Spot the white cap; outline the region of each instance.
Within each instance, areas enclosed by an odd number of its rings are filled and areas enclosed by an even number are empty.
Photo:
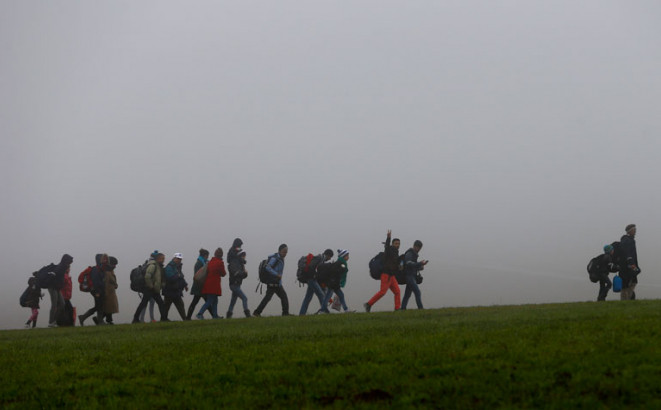
[[[181,253],[175,253],[174,256],[174,258],[183,259],[183,254]]]

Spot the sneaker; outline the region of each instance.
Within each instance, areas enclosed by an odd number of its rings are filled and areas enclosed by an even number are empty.
[[[154,319],[153,319],[149,322],[154,323],[158,322]]]
[[[31,328],[31,324],[29,323],[25,324],[24,327],[25,329],[29,329]]]
[[[366,312],[369,313],[371,310],[371,305],[368,304],[370,303],[366,303],[362,306],[364,306]]]
[[[94,325],[99,325],[99,322],[97,317],[93,317],[93,322],[96,324]]]
[[[253,315],[255,317],[261,317],[261,314],[256,312],[253,312],[252,316]]]
[[[354,313],[357,311],[355,310],[346,310],[342,313]]]
[[[78,317],[81,328],[82,327],[84,326],[84,320],[85,320],[83,316],[81,315],[78,316]]]
[[[50,328],[56,328],[59,326],[55,323],[51,323],[47,326]]]
[[[204,317],[202,315],[198,314],[197,316],[196,314],[196,318],[199,320],[204,320]]]
[[[229,311],[226,313],[226,317],[229,319],[232,318],[233,312]]]

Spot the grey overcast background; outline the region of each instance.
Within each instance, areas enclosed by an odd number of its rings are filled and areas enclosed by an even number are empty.
[[[31,272],[69,252],[74,257],[73,280],[102,251],[118,257],[120,322],[129,322],[139,298],[129,288],[129,272],[153,250],[184,253],[184,270],[190,282],[198,248],[228,248],[236,236],[244,239],[250,277],[243,286],[253,310],[261,298],[255,292],[257,263],[284,243],[289,244],[285,282],[293,314],[298,312],[305,289],[294,283],[296,259],[305,253],[342,248],[352,251],[346,301],[358,312],[380,285],[368,276],[367,261],[380,250],[388,228],[402,240],[403,251],[417,238],[425,243],[420,257],[430,260],[422,288],[425,308],[596,300],[597,286],[588,281],[585,265],[606,243],[619,239],[628,223],[638,224],[638,251],[642,272],[637,297],[661,298],[658,253],[661,240],[659,183],[661,136],[661,3],[654,1],[253,1],[29,2],[5,0],[0,2],[1,239],[0,328],[19,328],[30,314],[17,303]],[[81,312],[92,306],[92,298],[74,288],[73,304]],[[50,302],[46,294],[37,325],[46,326]],[[393,310],[393,297],[389,292],[373,310]],[[218,311],[224,315],[230,299],[226,279]],[[264,314],[280,314],[279,301],[275,297]]]

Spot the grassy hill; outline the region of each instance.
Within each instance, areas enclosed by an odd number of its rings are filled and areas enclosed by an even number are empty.
[[[661,408],[661,355],[658,338],[661,332],[661,301],[616,302],[463,308],[385,313],[216,320],[79,328],[0,331],[0,405],[4,408],[46,407],[161,408],[202,407],[264,408],[371,407],[507,408],[628,407]]]

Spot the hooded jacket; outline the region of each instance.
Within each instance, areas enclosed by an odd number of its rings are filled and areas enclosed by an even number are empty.
[[[107,262],[102,265],[102,259],[108,260],[107,254],[97,254],[95,258],[96,262],[96,266],[91,269],[90,276],[92,281],[93,289],[93,293],[97,293],[101,295],[105,295],[105,271],[109,269]]]
[[[165,269],[165,283],[163,289],[163,295],[169,298],[179,298],[183,296],[183,291],[188,285],[182,272],[182,264],[177,265],[172,259],[167,265]]]
[[[162,287],[163,269],[162,265],[156,262],[156,260],[149,260],[145,273],[145,287],[157,293],[161,291]]]
[[[385,244],[384,253],[384,273],[390,275],[394,275],[398,272],[399,268],[399,253],[398,249],[391,245],[391,238],[387,237]]]

